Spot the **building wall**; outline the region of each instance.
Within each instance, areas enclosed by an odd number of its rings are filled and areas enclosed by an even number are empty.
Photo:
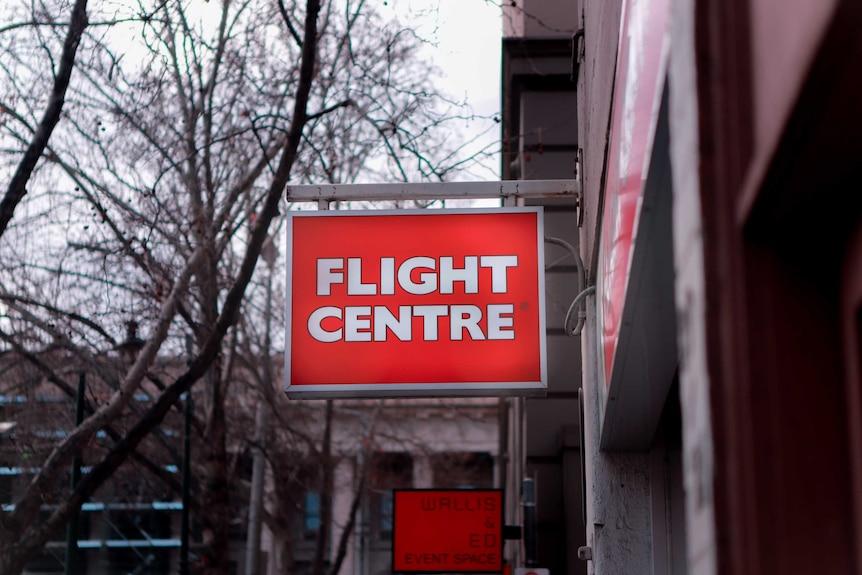
[[[670,111],[657,109],[655,144],[647,149],[650,173],[644,174],[639,211],[644,221],[637,229],[630,268],[617,273],[631,274],[625,304],[624,320],[614,361],[614,371],[623,373],[620,387],[613,393],[599,351],[604,336],[596,317],[597,297],[589,297],[591,319],[583,335],[584,377],[586,438],[587,542],[592,559],[588,563],[589,573],[685,573],[685,531],[680,422],[666,413],[678,411],[677,387],[672,385],[676,368],[675,329],[673,286],[673,247],[669,225],[673,220],[667,123]],[[610,154],[619,153],[619,140],[611,142],[615,96],[622,87],[616,84],[623,2],[585,1],[583,12],[583,50],[579,55],[579,127],[583,158],[585,219],[581,234],[582,253],[589,269],[591,284],[598,281],[603,212],[610,208],[605,204]]]
[[[571,302],[579,291],[575,261],[564,247],[546,242],[546,317],[549,383],[547,396],[513,400],[507,406],[506,431],[507,459],[506,478],[511,524],[525,526],[520,493],[524,478],[533,479],[536,495],[535,556],[530,555],[525,545],[511,546],[507,559],[511,567],[539,567],[549,569],[552,575],[585,573],[586,565],[577,559],[577,548],[585,543],[581,487],[582,477],[579,404],[581,362],[579,338],[567,336],[564,321]],[[529,1],[504,5],[503,76],[503,133],[504,147],[502,171],[503,179],[573,179],[577,177],[578,132],[577,91],[572,76],[572,36],[577,28],[580,10],[576,1],[544,2]],[[579,240],[576,205],[573,201],[543,200],[528,203],[544,207],[545,236],[564,241],[577,250]]]
[[[582,252],[590,277],[594,280],[595,269],[598,256],[597,238],[602,210],[602,195],[611,113],[622,0],[582,0],[580,27],[584,30],[580,53],[576,54],[579,72],[577,80],[579,141],[584,152],[582,170],[584,193],[584,223],[581,234]]]
[[[587,562],[587,574],[650,573],[651,566],[650,457],[645,453],[607,453],[600,449],[601,413],[604,406],[598,391],[598,357],[595,337],[586,337],[587,333],[598,333],[594,305],[588,305],[588,319],[583,340],[583,356],[588,359],[584,365],[586,489],[587,524],[585,545],[589,547],[592,559]]]
[[[601,448],[605,412],[594,297],[582,337],[588,537],[589,573],[856,573],[862,567],[862,404],[859,377],[862,304],[858,287],[862,194],[855,193],[862,171],[858,134],[862,128],[862,86],[857,77],[862,58],[862,6],[852,1],[672,0],[667,78],[668,181],[665,187],[671,194],[672,247],[666,256],[672,261],[677,363],[659,425],[646,431],[637,452]],[[584,30],[576,49],[579,146],[583,149],[584,222],[579,244],[593,282],[596,277],[607,170],[620,26],[621,7],[637,2],[583,0],[577,25]]]
[[[688,542],[687,560],[689,574],[715,575],[717,571],[715,517],[713,496],[714,460],[710,398],[710,379],[707,362],[706,325],[707,294],[705,288],[702,211],[699,190],[698,128],[697,75],[695,51],[695,2],[688,0],[675,0],[672,5],[671,33],[675,47],[669,60],[670,120],[671,141],[670,148],[673,178],[673,221],[674,257],[676,273],[675,294],[678,321],[680,401],[682,409],[685,508]]]
[[[693,296],[678,303],[703,302],[703,312],[690,314],[695,334],[705,334],[685,355],[701,363],[680,380],[692,399],[708,403],[711,429],[703,434],[693,412],[686,426],[686,435],[700,434],[686,466],[689,483],[711,503],[701,515],[713,515],[713,528],[693,529],[693,538],[705,542],[692,550],[693,572],[776,573],[858,572],[859,518],[849,509],[859,498],[858,464],[858,411],[847,410],[847,398],[859,389],[847,376],[840,348],[850,349],[840,325],[848,320],[838,306],[841,278],[850,272],[841,260],[862,213],[858,195],[838,192],[859,186],[858,135],[862,118],[857,105],[861,89],[855,72],[862,60],[859,40],[862,12],[857,2],[783,3],[760,1],[678,3],[681,14],[692,13],[688,59],[697,62],[694,91],[677,90],[682,108],[696,108],[697,136],[674,167],[678,180],[693,180],[697,185],[680,191],[682,201],[701,204],[700,254],[703,283],[684,280]],[[671,83],[690,81],[682,66],[671,67]],[[683,123],[673,135],[690,136],[696,129]],[[814,505],[807,494],[819,493]]]
[[[567,0],[556,2],[549,2],[542,0],[516,0],[502,4],[503,16],[503,31],[504,37],[534,38],[545,37],[557,38],[571,35],[576,28],[577,12],[577,0]]]
[[[806,72],[812,66],[817,47],[828,30],[840,2],[836,0],[823,0],[816,2],[801,0],[760,0],[747,3],[749,18],[748,32],[751,48],[751,71],[753,111],[753,129],[754,149],[765,155],[771,155],[783,136],[784,129],[797,102],[797,97],[807,76]]]

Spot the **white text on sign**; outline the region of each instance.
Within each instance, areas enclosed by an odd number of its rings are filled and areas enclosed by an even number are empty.
[[[321,343],[387,341],[390,335],[401,341],[412,341],[415,337],[424,341],[438,341],[448,335],[449,341],[474,340],[511,340],[515,338],[514,323],[514,303],[478,305],[469,304],[433,305],[401,305],[394,309],[384,305],[330,306],[321,306],[309,315],[307,323],[308,334]],[[508,290],[508,271],[518,265],[517,255],[465,256],[463,267],[455,267],[454,258],[449,256],[436,258],[417,256],[408,258],[398,265],[393,257],[379,258],[379,281],[363,283],[363,258],[330,258],[316,259],[316,294],[323,297],[332,295],[333,286],[343,285],[347,296],[396,295],[396,288],[412,296],[426,296],[432,294],[453,295],[457,284],[461,284],[464,294],[479,294],[481,288],[493,294],[506,294]],[[421,318],[421,334],[414,332],[414,318]],[[440,329],[442,319],[448,320],[448,328]],[[490,270],[490,276],[480,273],[480,269]],[[481,285],[484,277],[488,285]]]

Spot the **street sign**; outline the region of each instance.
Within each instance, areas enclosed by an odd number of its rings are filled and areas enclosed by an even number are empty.
[[[394,572],[411,573],[499,573],[503,571],[503,503],[501,490],[394,490],[394,519],[392,564]]]
[[[285,363],[286,392],[290,398],[325,397],[503,395],[544,393],[546,387],[543,222],[541,208],[291,212],[288,221],[287,324]]]
[[[620,334],[624,327],[623,312],[629,282],[646,177],[654,138],[667,63],[668,45],[667,24],[670,12],[668,0],[626,0],[623,4],[616,74],[612,123],[609,143],[607,181],[604,196],[598,277],[599,308],[597,317],[601,342],[599,349],[606,388],[610,387]]]

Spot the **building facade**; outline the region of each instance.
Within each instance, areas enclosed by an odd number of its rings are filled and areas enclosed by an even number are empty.
[[[491,398],[335,400],[332,430],[332,451],[335,459],[332,494],[332,520],[329,540],[326,544],[328,563],[335,561],[342,538],[346,544],[339,572],[343,575],[386,575],[392,573],[393,489],[489,489],[498,485],[498,401]],[[326,492],[319,478],[297,482],[298,491],[288,496],[287,512],[280,524],[289,530],[280,536],[265,523],[261,540],[258,572],[273,575],[284,573],[308,573],[316,550],[321,496]],[[326,401],[291,401],[292,409],[306,411],[311,433],[325,421]],[[269,496],[265,498],[265,507],[271,515],[277,504],[275,495],[284,478],[270,473],[267,478]],[[285,566],[284,539],[290,539],[292,566]]]
[[[506,547],[509,566],[549,568],[552,573],[585,573],[586,566],[577,559],[577,549],[585,539],[584,508],[581,494],[582,458],[578,392],[581,380],[580,338],[567,335],[566,316],[573,297],[582,289],[578,262],[570,251],[578,251],[577,200],[550,198],[525,202],[544,207],[547,357],[549,377],[547,395],[503,402],[506,413],[502,433],[509,438],[501,447],[507,470],[506,481],[508,524],[523,526],[523,539]],[[502,178],[508,180],[573,180],[577,178],[578,130],[576,87],[571,78],[571,38],[577,20],[573,5],[536,1],[503,6],[502,79]],[[524,499],[525,480],[531,485],[535,501]],[[533,521],[527,512],[528,507],[536,513]]]
[[[539,68],[545,49],[532,25],[554,23],[560,60],[566,43],[576,103],[542,104],[543,134],[568,121],[574,106],[583,202],[566,224],[578,231],[579,247],[594,294],[587,297],[587,322],[579,338],[583,398],[586,529],[580,554],[589,573],[854,573],[862,570],[862,343],[862,280],[862,193],[859,188],[862,83],[854,72],[862,63],[862,7],[855,1],[779,2],[768,0],[581,0],[568,2],[521,2],[510,8],[525,17],[502,43],[524,47],[523,59],[546,82],[549,76]],[[504,109],[517,102],[516,117],[529,117],[503,63]],[[515,172],[509,157],[502,168],[510,178],[529,177],[529,171]],[[563,493],[579,493],[580,481],[566,481]],[[536,157],[536,149],[520,148],[520,162]],[[559,557],[573,555],[573,544],[554,548]]]

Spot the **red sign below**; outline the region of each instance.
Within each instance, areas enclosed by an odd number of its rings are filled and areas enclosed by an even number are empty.
[[[501,490],[395,490],[394,496],[393,571],[413,573],[499,573],[503,571],[503,503]]]

